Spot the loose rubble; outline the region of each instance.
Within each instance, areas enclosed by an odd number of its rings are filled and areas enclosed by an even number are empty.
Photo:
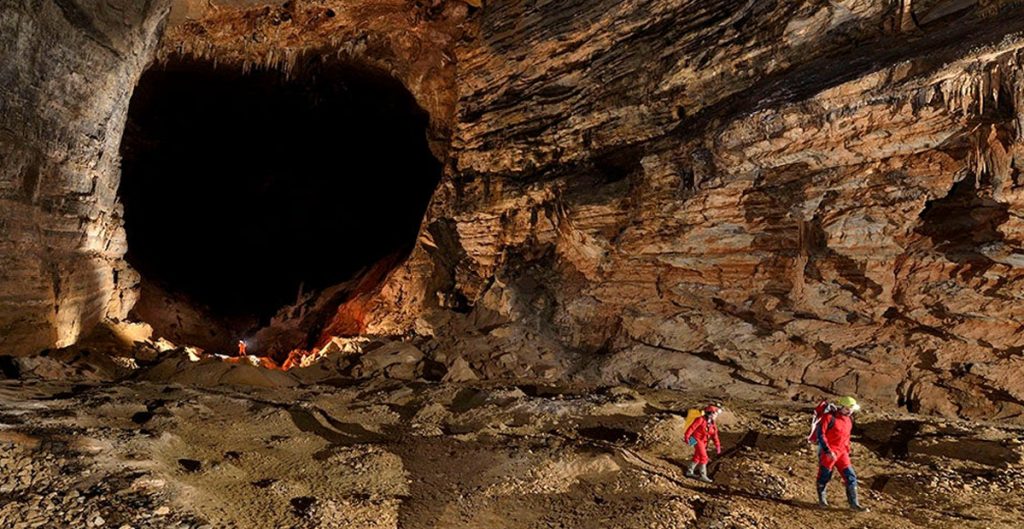
[[[330,384],[298,384],[275,387],[195,384],[154,380],[112,382],[48,380],[33,375],[0,383],[0,527],[231,528],[599,527],[603,528],[788,527],[846,528],[852,523],[889,528],[1017,528],[1024,508],[1024,448],[1021,428],[997,422],[980,425],[870,409],[858,416],[853,455],[871,513],[854,517],[839,507],[824,512],[813,507],[814,452],[805,440],[809,406],[778,399],[761,402],[729,401],[721,422],[725,452],[709,465],[715,484],[703,484],[682,475],[691,452],[679,432],[688,407],[706,401],[709,396],[676,391],[612,387],[462,383],[335,377]],[[915,436],[901,435],[913,425]]]

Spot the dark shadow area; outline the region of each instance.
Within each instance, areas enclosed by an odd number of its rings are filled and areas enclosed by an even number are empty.
[[[979,274],[990,268],[992,261],[978,250],[981,245],[1003,241],[1003,235],[998,229],[1009,218],[1008,205],[992,199],[989,192],[981,189],[975,175],[970,175],[953,185],[947,196],[927,202],[925,208],[920,215],[920,222],[917,231],[931,239],[936,249],[952,261],[963,264],[976,264],[970,272]]]
[[[884,420],[855,425],[854,431],[855,438],[879,457],[890,459],[913,461],[924,464],[937,458],[947,458],[952,460],[969,461],[992,467],[1003,467],[1020,463],[1021,455],[1010,446],[1001,441],[969,438],[967,433],[949,428],[942,428],[936,431],[923,432],[924,422],[912,420],[900,420],[890,421]],[[887,483],[881,482],[877,486],[884,487]]]
[[[0,355],[0,378],[11,379],[19,379],[21,374],[20,366],[14,357],[6,355]]]
[[[639,438],[639,434],[623,428],[610,427],[606,426],[596,426],[592,427],[582,428],[578,430],[579,435],[585,438],[612,443],[624,443],[631,444],[637,442]]]
[[[399,81],[380,73],[347,64],[327,63],[311,57],[287,75],[278,71],[245,71],[203,62],[174,62],[153,67],[141,79],[132,98],[122,147],[123,171],[120,194],[125,210],[129,262],[150,282],[166,292],[181,295],[218,318],[266,321],[280,308],[296,301],[300,294],[340,283],[384,257],[411,250],[427,204],[440,177],[441,166],[428,149],[426,133],[429,118]]]

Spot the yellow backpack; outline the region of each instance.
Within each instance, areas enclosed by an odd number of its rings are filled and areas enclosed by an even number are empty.
[[[700,409],[692,408],[687,411],[687,413],[684,425],[684,432],[689,429],[690,426],[695,420],[703,415],[703,413]],[[696,445],[696,439],[692,438],[686,439],[687,443],[691,445]]]

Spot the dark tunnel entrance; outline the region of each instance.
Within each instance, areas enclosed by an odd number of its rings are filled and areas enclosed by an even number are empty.
[[[143,293],[134,313],[164,335],[211,349],[230,347],[238,335],[265,324],[279,309],[295,302],[300,291],[314,291],[349,280],[372,264],[411,249],[427,204],[440,178],[441,166],[427,147],[428,117],[401,83],[378,72],[359,67],[312,60],[287,75],[277,71],[245,71],[199,62],[174,62],[153,67],[140,80],[131,100],[122,147],[122,176],[120,196],[124,206],[129,261],[143,276]]]

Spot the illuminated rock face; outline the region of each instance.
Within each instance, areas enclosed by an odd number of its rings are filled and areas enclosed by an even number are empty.
[[[134,302],[130,290],[137,278],[123,263],[125,244],[116,197],[118,181],[118,151],[125,114],[135,81],[154,52],[161,23],[167,11],[167,1],[114,0],[109,2],[64,0],[55,2],[9,2],[0,7],[0,354],[27,354],[49,347],[70,345],[104,316],[122,317]]]
[[[370,296],[363,295],[324,328],[434,336],[428,356],[482,377],[560,377],[786,394],[855,393],[871,402],[933,413],[1007,418],[1024,412],[1020,269],[1024,261],[1019,144],[1022,132],[1021,8],[1011,1],[800,1],[592,0],[496,2],[473,12],[461,1],[412,3],[382,0],[254,8],[241,1],[214,8],[199,2],[179,2],[156,57],[182,53],[197,58],[288,69],[302,53],[327,51],[389,72],[429,111],[431,150],[447,164],[412,257]],[[0,20],[24,29],[0,33],[4,62],[3,98],[43,98],[2,109],[5,163],[0,170],[5,267],[0,272],[1,347],[23,352],[75,338],[66,317],[88,307],[80,326],[99,318],[117,289],[112,273],[123,251],[114,202],[116,149],[129,91],[153,48],[158,8],[155,2],[109,51],[93,33],[100,23],[72,28],[55,6],[46,14],[5,13]],[[25,37],[55,46],[23,46]],[[101,7],[78,8],[95,18]]]
[[[733,395],[745,388],[808,396],[825,392],[856,394],[872,402],[934,413],[1008,418],[1024,411],[1022,308],[1021,139],[1022,92],[1020,8],[1000,2],[699,2],[496,2],[480,14],[480,41],[458,47],[458,111],[452,135],[449,178],[437,195],[416,254],[384,287],[369,332],[409,328],[435,335],[450,359],[466,359],[481,375],[558,376],[567,371],[589,380],[725,389]]]
[[[336,1],[305,5],[291,3],[270,7],[243,0],[226,2],[57,0],[39,9],[25,2],[0,7],[0,94],[4,106],[0,107],[0,337],[0,354],[22,355],[74,343],[104,317],[124,318],[138,297],[140,278],[124,261],[126,247],[121,208],[117,197],[120,174],[118,154],[130,98],[143,71],[154,61],[178,57],[231,64],[237,68],[269,67],[290,70],[298,60],[349,61],[390,75],[407,86],[419,105],[430,112],[429,146],[440,157],[447,144],[447,124],[454,107],[454,63],[444,55],[452,39],[447,32],[466,16],[467,5],[412,8],[408,2],[388,0],[359,3]]]

